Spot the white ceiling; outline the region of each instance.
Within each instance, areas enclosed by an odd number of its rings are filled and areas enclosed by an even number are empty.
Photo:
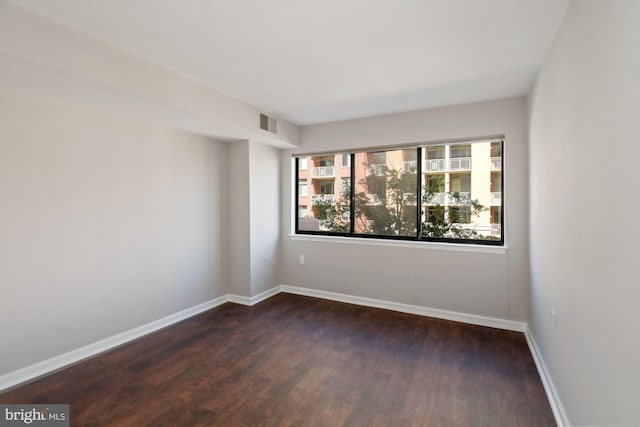
[[[302,125],[523,95],[529,92],[567,8],[569,0],[178,0],[14,0],[19,4],[112,42],[138,54],[170,67],[286,120]]]

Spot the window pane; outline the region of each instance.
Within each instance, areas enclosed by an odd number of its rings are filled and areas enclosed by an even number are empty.
[[[407,163],[416,158],[417,149],[377,152],[361,152],[355,154],[355,214],[354,233],[387,236],[408,236],[415,237],[417,232],[417,210],[416,206],[417,186],[416,168],[406,167]]]
[[[344,153],[341,155],[342,159],[342,167],[349,167],[350,165],[350,157],[351,157],[349,153]]]
[[[298,231],[313,231],[343,233],[350,231],[350,218],[348,213],[350,209],[350,168],[343,168],[334,166],[342,161],[342,154],[337,153],[328,155],[307,156],[298,158],[298,165],[305,164],[308,168],[303,169],[299,166],[297,173],[298,191],[297,209],[298,213]]]
[[[500,221],[502,196],[502,141],[494,142],[476,142],[469,144],[452,145],[444,144],[423,149],[422,168],[422,237],[430,239],[449,239],[498,240],[502,238]]]
[[[456,158],[471,157],[471,145],[452,145],[450,148],[450,153],[451,158]]]
[[[341,180],[341,193],[346,197],[350,197],[350,187],[351,189],[350,177],[342,177]]]
[[[299,182],[298,188],[299,196],[304,197],[305,197],[308,195],[307,188],[307,180],[305,179],[300,179]]]

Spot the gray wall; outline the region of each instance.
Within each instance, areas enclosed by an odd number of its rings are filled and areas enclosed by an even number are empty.
[[[302,145],[299,149],[286,151],[281,155],[282,199],[282,259],[281,280],[284,284],[497,318],[521,321],[527,319],[528,271],[528,188],[527,165],[526,102],[524,97],[504,100],[309,126],[302,129]],[[294,153],[345,149],[505,134],[505,204],[507,253],[476,251],[453,251],[445,245],[421,244],[417,247],[400,247],[389,244],[374,246],[365,241],[352,239],[347,243],[319,238],[304,240],[289,236],[292,229],[292,172],[291,157]],[[299,254],[305,255],[305,265],[298,264]]]
[[[280,232],[280,206],[279,149],[259,143],[251,142],[249,148],[250,152],[248,161],[251,181],[250,196],[250,213],[251,297],[278,285],[279,246]]]
[[[225,241],[228,249],[225,268],[228,272],[228,293],[244,297],[251,297],[278,285],[279,233],[279,189],[279,149],[254,141],[238,141],[228,144],[229,160],[229,172],[227,190],[229,202],[226,211],[228,220],[223,224],[227,234]]]
[[[245,296],[251,296],[251,290],[250,213],[250,177],[248,165],[249,155],[249,141],[238,141],[228,145],[228,169],[231,173],[228,177],[227,191],[228,203],[226,207],[228,222],[223,226],[227,230],[225,238],[228,257],[224,267],[228,273],[228,284],[227,289],[229,293]]]
[[[216,141],[119,115],[7,92],[0,92],[0,279],[2,286],[0,301],[1,374],[32,364],[141,325],[224,294],[221,270],[221,210],[226,162],[224,145]]]
[[[638,123],[640,112],[640,1],[581,0],[572,2],[530,99],[530,161],[531,179],[530,225],[532,281],[529,323],[572,425],[638,425],[638,382],[640,378],[640,339],[638,335],[640,290],[638,283],[640,268],[638,248],[640,200],[635,187],[639,182],[636,161],[640,156],[640,133]],[[556,311],[556,331],[552,329],[551,310]]]

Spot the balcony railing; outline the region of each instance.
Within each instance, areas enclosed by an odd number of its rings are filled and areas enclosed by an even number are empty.
[[[425,161],[426,171],[444,171],[445,169],[445,160],[443,159],[429,159]]]
[[[492,157],[491,160],[491,169],[494,170],[500,170],[502,165],[502,158],[500,157]]]
[[[417,170],[417,160],[409,160],[403,162],[403,166],[404,170],[409,172],[413,172]]]
[[[448,205],[451,206],[465,206],[470,205],[470,192],[457,192],[453,193],[453,192],[448,194]],[[454,197],[453,194],[457,194],[457,197]]]
[[[502,205],[501,204],[501,197],[502,193],[500,192],[492,192],[491,195],[491,205],[498,206]]]
[[[334,173],[334,166],[323,166],[319,167],[314,167],[312,170],[312,178],[331,178],[335,176]]]
[[[449,163],[450,165],[450,170],[454,171],[455,170],[467,170],[471,169],[471,158],[469,157],[461,157],[459,158],[451,158]]]
[[[314,194],[316,195],[312,195],[311,199],[313,204],[328,203],[333,203],[335,199],[335,195],[333,194]]]
[[[426,205],[432,206],[441,205],[445,205],[445,202],[447,193],[441,192],[437,192],[439,193],[433,193],[431,197],[427,199]]]
[[[386,171],[386,164],[369,164],[367,167],[366,172],[366,176],[384,176]]]
[[[374,206],[380,206],[384,204],[384,199],[379,196],[372,194],[366,194],[367,200],[367,205]]]
[[[491,224],[491,234],[496,236],[500,236],[501,234],[501,224]]]
[[[415,206],[416,204],[416,194],[414,193],[403,193],[403,199],[405,204],[409,206]]]

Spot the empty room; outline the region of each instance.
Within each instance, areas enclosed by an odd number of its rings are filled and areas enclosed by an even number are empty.
[[[123,426],[637,426],[640,373],[638,211],[636,155],[640,158],[640,7],[639,0],[355,0],[339,1],[181,0],[0,0],[0,425]]]

